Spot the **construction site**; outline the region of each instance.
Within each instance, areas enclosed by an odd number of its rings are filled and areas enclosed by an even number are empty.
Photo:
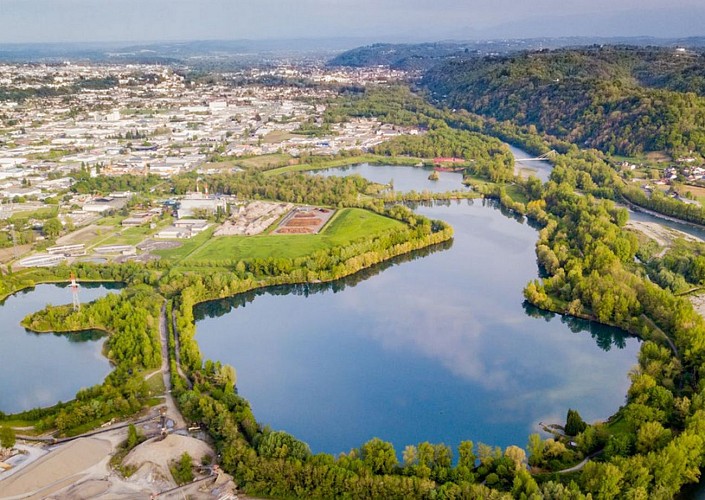
[[[297,207],[284,217],[273,234],[317,234],[330,219],[336,211],[327,208],[307,207]]]
[[[280,218],[291,211],[295,206],[290,203],[280,203],[257,201],[252,201],[242,204],[235,209],[234,208],[232,216],[215,231],[214,236],[255,235],[259,234],[263,232]]]

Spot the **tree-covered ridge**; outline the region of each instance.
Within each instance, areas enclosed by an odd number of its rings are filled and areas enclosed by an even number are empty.
[[[450,56],[467,53],[469,44],[442,42],[435,43],[401,44],[380,43],[356,48],[342,53],[330,60],[327,65],[332,67],[339,66],[362,67],[381,66],[388,66],[394,69],[414,70],[427,69]]]
[[[702,84],[702,56],[678,52],[671,49],[637,49],[626,47],[595,47],[593,48],[535,52],[503,57],[491,57],[445,62],[427,72],[421,84],[440,102],[450,107],[461,108],[500,120],[509,120],[520,125],[530,126],[564,140],[609,152],[630,155],[643,152],[665,150],[679,156],[693,150],[705,156],[705,99]],[[660,71],[665,65],[671,72]]]

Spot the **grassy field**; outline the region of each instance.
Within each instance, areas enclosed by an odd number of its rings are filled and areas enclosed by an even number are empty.
[[[117,231],[110,237],[100,241],[100,245],[137,245],[151,235],[171,224],[172,220],[168,219],[163,221],[158,221],[156,229],[151,229],[149,224],[144,224],[140,226],[132,227],[122,228]]]
[[[693,196],[700,204],[705,206],[705,188],[688,184],[689,185],[683,185],[681,189],[680,188],[680,193],[683,194],[689,191]]]
[[[20,211],[14,212],[8,221],[12,222],[18,219],[26,218],[30,218],[45,219],[57,216],[58,212],[58,206],[47,206],[49,207],[39,208],[35,210]]]
[[[263,137],[263,142],[268,143],[279,143],[289,139],[297,136],[286,131],[276,130],[269,133]]]
[[[515,201],[523,203],[528,203],[529,200],[524,189],[520,186],[516,184],[510,184],[506,186],[506,193]]]
[[[304,256],[321,249],[347,244],[355,240],[373,235],[391,228],[404,226],[401,222],[361,209],[343,209],[337,213],[320,234],[312,235],[281,235],[267,234],[252,236],[228,236],[211,238],[211,230],[188,241],[180,248],[155,252],[162,256],[179,261],[181,265],[186,265],[190,262],[209,260],[210,261],[276,257],[294,258]]]
[[[238,159],[234,161],[234,165],[247,169],[258,170],[279,167],[287,165],[292,156],[285,154],[270,154],[268,155],[263,155],[242,159]]]

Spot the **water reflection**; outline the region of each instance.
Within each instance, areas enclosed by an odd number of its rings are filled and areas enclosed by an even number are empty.
[[[353,287],[360,283],[380,274],[387,269],[408,262],[426,257],[434,253],[450,249],[454,242],[450,240],[429,247],[396,257],[358,272],[354,274],[335,281],[319,283],[306,283],[290,285],[281,285],[256,289],[223,299],[211,301],[199,304],[194,307],[194,316],[197,321],[209,317],[219,317],[229,313],[233,310],[252,302],[256,297],[264,295],[281,296],[290,295],[307,297],[313,294],[320,294],[329,291],[336,293],[344,291],[348,287]]]
[[[524,301],[522,305],[527,315],[536,318],[540,318],[548,322],[558,316],[563,324],[567,325],[570,331],[576,334],[589,333],[596,343],[596,345],[605,351],[609,351],[614,347],[621,349],[625,348],[627,344],[627,339],[632,338],[629,334],[623,330],[591,321],[571,316],[557,315],[555,313],[537,308],[528,302]]]
[[[312,171],[314,175],[331,176],[338,176],[359,175],[372,182],[386,185],[391,183],[396,192],[408,192],[412,191],[421,192],[433,192],[464,191],[470,189],[462,183],[464,174],[460,172],[439,172],[439,179],[434,181],[427,178],[433,169],[429,167],[393,166],[389,165],[371,165],[366,163],[344,167]]]
[[[399,451],[407,444],[428,440],[455,445],[465,438],[499,445],[524,444],[539,421],[563,422],[567,408],[577,408],[588,421],[607,417],[622,404],[628,387],[627,373],[635,361],[639,343],[634,338],[621,338],[616,332],[606,335],[587,322],[564,322],[523,307],[522,287],[536,277],[535,230],[503,215],[496,203],[464,200],[417,206],[418,213],[449,222],[456,230],[452,246],[428,255],[369,270],[371,274],[329,284],[260,290],[249,295],[204,306],[198,310],[197,339],[206,357],[232,364],[237,369],[239,392],[251,401],[255,413],[262,422],[287,431],[310,443],[313,450],[337,453],[359,445],[375,436],[393,442]],[[572,333],[580,327],[591,335]]]
[[[20,291],[0,302],[0,344],[0,366],[5,377],[0,387],[0,412],[13,413],[72,399],[80,388],[100,383],[110,371],[110,362],[101,354],[105,336],[102,332],[93,330],[69,334],[39,334],[28,331],[19,324],[26,315],[44,308],[48,304],[71,304],[71,291],[66,284],[47,284]],[[80,283],[79,297],[82,302],[90,302],[114,290],[122,288],[122,284],[106,283]]]

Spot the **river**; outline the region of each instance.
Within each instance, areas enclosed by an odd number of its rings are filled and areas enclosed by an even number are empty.
[[[563,423],[568,408],[577,409],[587,421],[608,418],[623,402],[629,385],[628,370],[635,364],[640,343],[618,330],[541,312],[523,303],[522,288],[537,275],[535,251],[536,230],[485,200],[466,200],[419,207],[419,213],[451,223],[456,231],[453,243],[419,258],[400,259],[352,280],[326,285],[277,288],[196,307],[197,339],[205,357],[236,366],[239,392],[250,401],[257,419],[273,428],[284,430],[309,443],[314,452],[339,453],[357,447],[373,437],[392,442],[399,454],[406,445],[424,441],[443,442],[455,448],[460,441],[468,439],[504,447],[513,444],[525,447],[529,433],[538,432],[538,422]],[[382,169],[382,181],[423,190],[429,173],[419,168],[363,166],[322,175],[342,175]]]
[[[13,413],[73,399],[78,390],[101,382],[111,370],[110,362],[101,353],[104,337],[96,332],[65,335],[32,333],[20,326],[20,321],[27,315],[43,308],[48,304],[59,304],[72,303],[71,289],[65,286],[45,284],[21,291],[9,297],[0,304],[0,340],[0,364],[3,381],[0,385],[0,412]],[[78,295],[82,302],[93,301],[118,287],[110,284],[81,284]]]
[[[522,161],[530,158],[534,158],[536,155],[531,155],[525,151],[519,148],[509,144],[506,144],[514,156],[515,162],[515,170],[524,170],[537,177],[543,182],[547,182],[550,176],[553,166],[549,161],[541,160]]]

